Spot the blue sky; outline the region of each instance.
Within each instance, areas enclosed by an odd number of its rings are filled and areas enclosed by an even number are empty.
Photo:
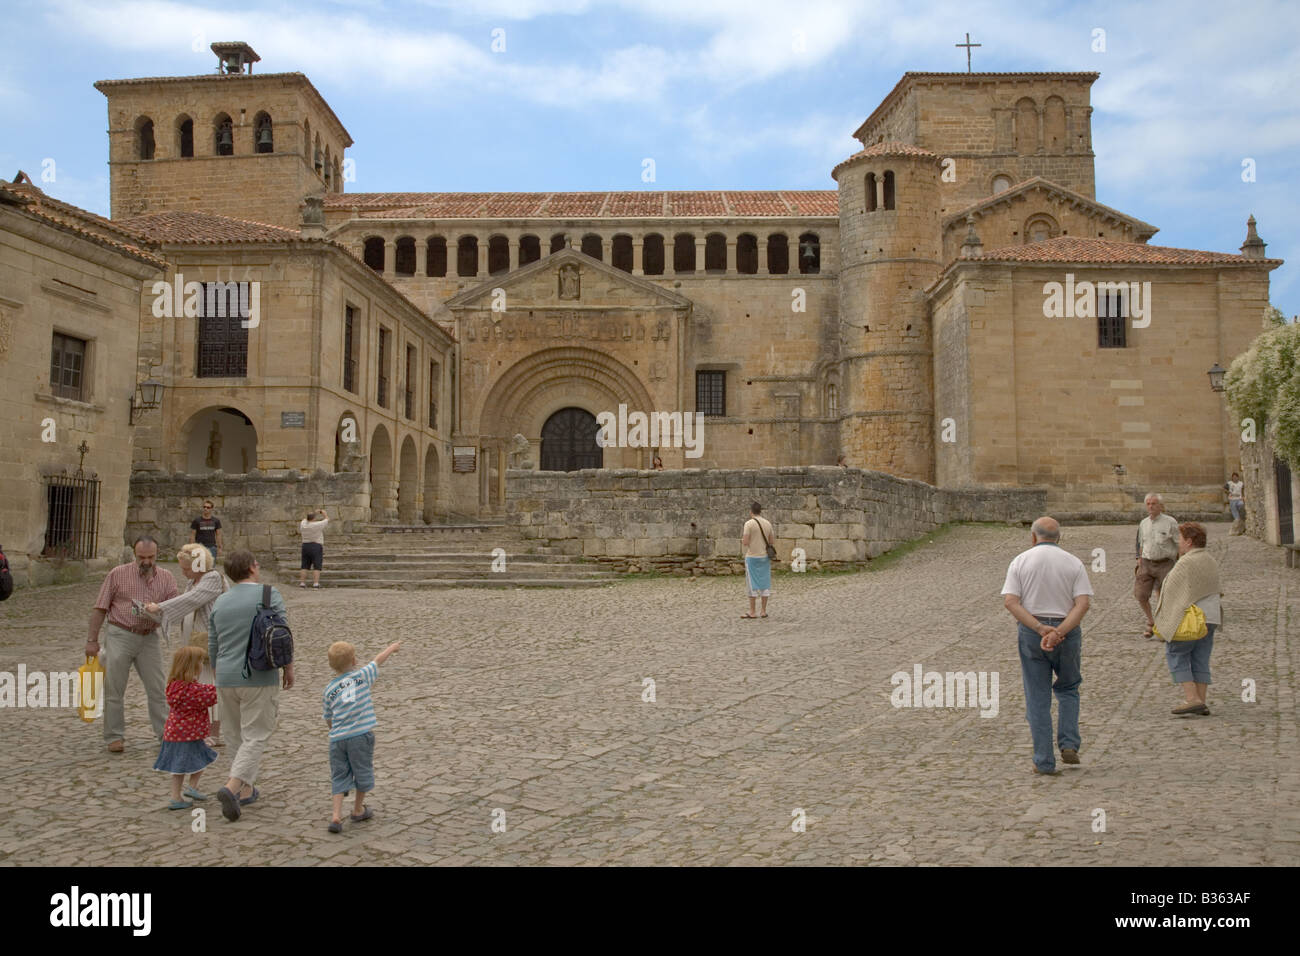
[[[972,33],[975,70],[1094,70],[1102,73],[1092,92],[1097,199],[1162,228],[1152,243],[1233,252],[1244,241],[1246,216],[1255,214],[1269,254],[1289,261],[1272,274],[1272,300],[1290,317],[1300,311],[1300,5],[1293,2],[941,3],[738,0],[300,0],[290,3],[181,0],[49,0],[43,3],[6,3],[6,32],[0,43],[0,177],[24,169],[39,182],[44,160],[55,160],[51,195],[108,214],[106,101],[91,85],[97,79],[210,72],[216,60],[206,45],[215,40],[246,40],[263,56],[258,72],[304,71],[353,134],[357,178],[348,191],[778,188],[835,188],[829,170],[856,148],[851,133],[907,70],[963,70],[966,53],[953,45]],[[642,159],[655,159],[656,183],[641,182]],[[1242,162],[1253,158],[1256,182],[1242,182]],[[1094,51],[1096,29],[1105,30],[1105,51]]]

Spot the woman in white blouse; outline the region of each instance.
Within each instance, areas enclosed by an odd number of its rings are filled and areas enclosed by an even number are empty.
[[[209,612],[213,604],[226,588],[225,578],[220,571],[214,568],[211,553],[201,544],[191,543],[182,547],[176,556],[181,572],[188,581],[186,588],[181,594],[160,604],[152,603],[145,605],[145,610],[152,616],[160,620],[163,633],[168,633],[173,624],[180,623],[183,642],[207,649],[207,633]],[[222,746],[218,705],[210,708],[211,736],[208,741],[210,746]],[[199,683],[216,683],[210,662],[205,664],[199,676]]]

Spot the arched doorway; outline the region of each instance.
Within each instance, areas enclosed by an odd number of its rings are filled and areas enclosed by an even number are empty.
[[[383,425],[378,425],[373,433],[370,445],[369,465],[371,521],[390,519],[396,515],[396,504],[393,493],[393,451],[387,431]]]
[[[345,411],[340,417],[335,433],[335,448],[334,469],[336,473],[346,471],[356,471],[360,470],[363,453],[357,416],[352,411]]]
[[[603,463],[603,451],[596,443],[596,436],[599,429],[594,415],[582,408],[567,407],[556,412],[547,419],[542,428],[541,470],[556,471],[572,471],[587,468],[601,468]]]
[[[435,522],[437,513],[439,477],[439,459],[435,445],[430,445],[426,453],[424,465],[424,487],[423,518],[426,524],[431,524]]]
[[[257,433],[249,418],[237,409],[230,407],[206,408],[194,414],[184,426],[185,442],[185,472],[192,474],[212,473],[219,470],[228,474],[243,474],[257,468]]]
[[[398,516],[400,521],[407,524],[414,523],[417,511],[418,481],[418,464],[415,443],[412,437],[408,435],[403,441],[400,456],[398,491]]]

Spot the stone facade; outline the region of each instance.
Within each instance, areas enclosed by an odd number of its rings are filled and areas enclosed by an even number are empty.
[[[1045,492],[1040,489],[984,489],[946,490],[882,473],[837,467],[811,466],[721,470],[648,471],[625,469],[593,469],[569,473],[509,471],[507,481],[507,516],[524,534],[569,554],[583,555],[623,571],[673,570],[694,573],[739,573],[741,530],[755,499],[763,505],[763,515],[773,522],[779,559],[788,568],[793,548],[803,548],[809,568],[855,566],[951,521],[1032,521],[1044,512]]]
[[[105,221],[48,198],[37,190],[0,183],[0,422],[0,471],[6,478],[6,494],[0,498],[0,538],[18,586],[77,580],[120,559],[131,466],[131,403],[137,383],[135,362],[141,283],[161,274],[162,261],[127,244],[130,240]],[[66,480],[68,488],[51,487]],[[57,363],[58,382],[51,380]]]
[[[222,522],[224,553],[243,547],[253,551],[263,565],[274,566],[276,550],[301,542],[299,523],[308,511],[325,507],[331,519],[327,534],[343,534],[360,530],[368,520],[369,501],[364,477],[359,473],[269,475],[260,473],[232,476],[221,474],[187,475],[161,475],[138,472],[131,477],[129,510],[126,516],[126,538],[148,533],[159,542],[161,555],[172,553],[189,540],[191,520],[199,516],[203,500],[212,500],[215,514]]]
[[[1280,545],[1287,536],[1292,544],[1300,541],[1300,462],[1284,466],[1276,454],[1274,440],[1277,425],[1270,423],[1256,441],[1240,443],[1241,468],[1236,469],[1242,476],[1246,506],[1246,533],[1270,544]],[[1291,520],[1289,529],[1283,527],[1279,495],[1287,493],[1286,484],[1280,481],[1279,475],[1284,476],[1288,470],[1290,474],[1289,493],[1291,505]]]

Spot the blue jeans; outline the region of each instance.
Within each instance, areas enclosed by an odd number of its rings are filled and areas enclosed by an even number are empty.
[[[1052,737],[1051,696],[1055,693],[1058,706],[1058,741],[1060,749],[1079,750],[1081,742],[1079,732],[1079,686],[1081,682],[1081,627],[1076,627],[1067,634],[1064,641],[1051,651],[1042,651],[1040,634],[1020,623],[1018,627],[1019,652],[1026,703],[1026,715],[1031,731],[1035,766],[1042,772],[1051,772],[1056,768]],[[1063,618],[1045,618],[1041,620],[1050,626],[1059,624]]]
[[[1167,663],[1174,683],[1179,684],[1189,682],[1211,684],[1209,663],[1213,645],[1213,637],[1218,624],[1207,623],[1207,636],[1193,641],[1169,641],[1166,646]]]
[[[330,742],[330,757],[332,794],[343,794],[355,789],[362,793],[368,793],[374,789],[373,761],[374,737],[373,731],[363,734]]]
[[[1234,520],[1245,519],[1245,513],[1244,500],[1235,499],[1229,501],[1231,513]]]

